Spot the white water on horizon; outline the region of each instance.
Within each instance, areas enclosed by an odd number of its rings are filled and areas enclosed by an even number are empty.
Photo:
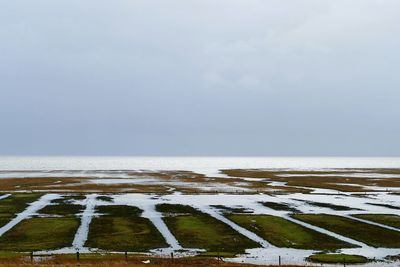
[[[9,171],[41,171],[64,170],[145,170],[183,170],[192,171],[209,175],[216,175],[220,169],[240,168],[243,169],[249,168],[284,169],[309,169],[362,168],[400,168],[400,158],[373,158],[339,157],[3,157],[0,157],[0,171],[4,172]]]

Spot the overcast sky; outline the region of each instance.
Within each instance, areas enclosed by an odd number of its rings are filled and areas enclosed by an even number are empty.
[[[106,0],[1,0],[0,5],[0,155],[224,155],[307,156],[400,156],[400,0],[334,0],[330,1],[248,0]]]

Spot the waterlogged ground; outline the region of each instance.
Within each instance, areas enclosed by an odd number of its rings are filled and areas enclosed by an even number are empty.
[[[312,260],[319,262],[364,262],[365,266],[399,266],[396,260],[400,255],[400,169],[369,169],[226,169],[214,174],[181,171],[1,171],[0,178],[0,251],[22,251],[40,253],[58,253],[133,252],[164,256],[170,256],[171,251],[176,256],[196,256],[223,257],[227,260],[260,264],[277,264],[280,256],[284,264],[300,264]]]
[[[185,193],[288,193],[293,192],[308,193],[317,191],[330,193],[335,192],[398,192],[400,185],[400,169],[323,169],[307,170],[279,169],[225,169],[210,175],[188,171],[131,171],[127,170],[113,171],[27,171],[0,171],[0,191],[26,191],[63,192],[67,191],[78,192],[112,192],[169,193],[175,191]]]

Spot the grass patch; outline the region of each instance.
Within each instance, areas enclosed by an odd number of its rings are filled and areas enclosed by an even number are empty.
[[[230,215],[228,218],[238,224],[252,232],[267,240],[272,244],[279,247],[285,247],[303,249],[332,250],[343,248],[353,247],[352,245],[313,230],[276,216],[268,215]]]
[[[394,231],[373,225],[334,215],[320,214],[296,214],[291,217],[309,223],[342,235],[362,242],[375,247],[379,247],[400,248],[400,232]]]
[[[388,204],[383,204],[371,203],[367,203],[365,204],[376,206],[383,207],[391,209],[400,210],[400,207]]]
[[[97,248],[110,251],[133,251],[138,252],[147,251],[150,249],[166,247],[167,245],[164,239],[152,223],[146,218],[140,217],[142,211],[136,207],[124,206],[98,206],[95,211],[103,215],[99,217],[94,218],[90,226],[89,237],[86,245],[93,248]]]
[[[400,216],[396,215],[386,214],[359,214],[355,215],[351,215],[357,218],[363,219],[382,224],[398,228],[400,228]]]
[[[0,200],[0,227],[3,226],[8,223],[11,219],[15,217],[15,215],[23,211],[27,208],[29,204],[35,201],[40,198],[43,194],[37,193],[15,193],[10,196],[4,199]]]
[[[187,248],[200,248],[205,249],[209,252],[230,252],[235,254],[244,253],[245,249],[259,247],[259,244],[240,234],[227,225],[212,217],[188,206],[178,205],[163,204],[161,205],[157,205],[157,210],[162,212],[167,216],[163,219],[171,231],[182,245]]]
[[[167,204],[158,204],[156,208],[157,208],[157,211],[164,213],[176,215],[179,214],[197,214],[201,215],[202,213],[199,211],[191,207],[186,205],[174,204],[175,205]]]
[[[53,200],[51,204],[43,208],[38,212],[42,214],[42,215],[46,215],[67,216],[75,216],[83,212],[84,208],[82,205],[74,204],[72,204],[73,202],[78,200],[85,199],[85,196],[81,195],[77,196],[67,196],[69,197]]]
[[[69,204],[56,204],[54,205],[49,205],[40,210],[39,212],[44,215],[49,215],[68,216],[74,216],[82,212],[83,212],[83,206],[79,205]]]
[[[368,259],[365,257],[357,255],[339,254],[315,254],[310,256],[306,259],[312,262],[323,263],[341,263],[356,264],[367,263]]]
[[[79,185],[81,178],[74,177],[74,178],[45,177],[30,177],[28,178],[6,178],[1,180],[0,187],[0,191],[9,191],[24,190],[28,191],[37,190],[49,190],[47,189],[57,190],[61,188],[66,185],[75,184]]]
[[[113,197],[109,196],[104,196],[105,195],[101,196],[98,196],[97,199],[103,201],[107,202],[111,202],[113,201]]]
[[[385,257],[385,260],[394,261],[400,261],[400,254],[396,255],[389,255]]]
[[[298,209],[294,208],[289,205],[284,203],[266,202],[262,202],[261,204],[271,209],[281,211],[286,211],[294,213],[301,213]]]
[[[318,202],[304,200],[296,199],[295,200],[299,201],[304,202],[312,206],[320,207],[325,208],[327,208],[338,211],[342,211],[355,210],[355,209],[345,206],[341,205],[337,205],[328,203]]]
[[[229,207],[221,205],[213,205],[211,206],[220,210],[225,213],[243,214],[245,214],[252,213],[253,211],[248,209],[244,207]]]
[[[12,229],[4,234],[0,239],[0,250],[11,251],[35,251],[56,249],[71,246],[74,237],[80,221],[76,218],[68,217],[62,218],[33,218],[23,221]]]
[[[70,204],[76,201],[81,201],[86,199],[86,195],[82,194],[78,194],[76,195],[68,195],[62,198],[59,198],[52,201],[52,203],[59,204]]]

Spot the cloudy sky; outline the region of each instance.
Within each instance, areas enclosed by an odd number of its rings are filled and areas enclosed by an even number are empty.
[[[0,4],[0,155],[170,155],[305,156],[400,156],[400,1],[396,0],[314,0],[179,0],[59,0],[2,0]]]

